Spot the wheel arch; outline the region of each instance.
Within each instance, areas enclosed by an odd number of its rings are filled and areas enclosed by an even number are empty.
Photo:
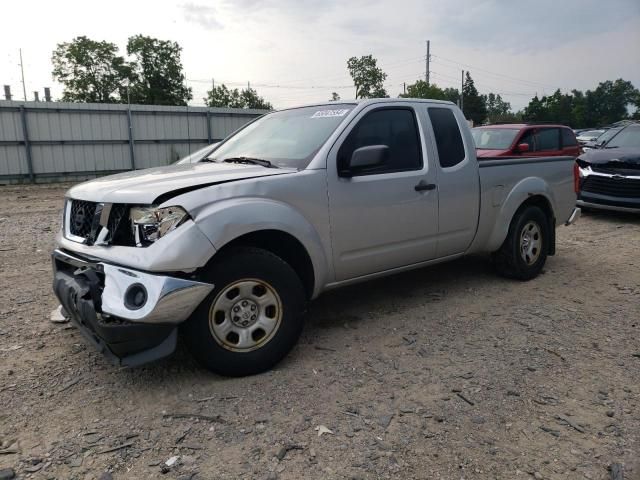
[[[528,206],[538,206],[544,213],[548,220],[547,228],[550,236],[550,242],[548,254],[552,256],[555,252],[555,225],[556,225],[553,194],[546,182],[539,178],[529,178],[523,180],[513,188],[503,203],[501,211],[497,216],[493,231],[489,238],[488,247],[488,251],[495,251],[500,248],[508,234],[510,226],[518,213]]]
[[[228,247],[241,245],[262,248],[270,251],[289,263],[297,271],[303,282],[309,298],[315,298],[326,284],[330,274],[329,253],[325,251],[325,245],[328,241],[323,242],[321,234],[305,216],[290,205],[281,201],[270,199],[249,197],[213,203],[197,213],[195,220],[216,250],[209,262],[215,261]]]
[[[315,271],[311,258],[304,245],[295,236],[281,230],[271,229],[267,229],[249,232],[239,236],[231,240],[222,246],[210,260],[210,263],[238,247],[254,247],[266,250],[277,256],[289,264],[298,275],[304,287],[308,299],[312,298],[316,285]]]

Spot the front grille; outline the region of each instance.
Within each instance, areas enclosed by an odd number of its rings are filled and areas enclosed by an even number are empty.
[[[624,178],[616,178],[591,175],[586,177],[582,185],[582,191],[597,194],[617,197],[630,198],[640,198],[640,180]]]
[[[111,210],[107,227],[109,231],[108,241],[114,245],[129,246],[135,246],[135,240],[130,226],[129,217],[130,207],[125,204],[113,204]]]
[[[97,204],[93,202],[75,200],[71,200],[71,209],[69,219],[69,232],[73,235],[78,237],[87,238],[91,232],[92,226]]]
[[[595,172],[598,172],[613,175],[636,176],[640,176],[640,164],[635,165],[631,164],[628,164],[623,167],[618,167],[612,168],[604,166],[595,165],[591,165],[591,169]]]
[[[70,213],[68,219],[69,224],[67,228],[71,235],[85,239],[87,244],[91,245],[96,241],[96,237],[100,232],[100,226],[96,223],[96,230],[92,231],[93,223],[99,221],[95,216],[98,204],[94,202],[83,201],[79,200],[71,200]],[[131,230],[129,223],[129,213],[130,207],[125,204],[112,204],[107,224],[108,234],[106,238],[106,242],[114,245],[131,246],[135,246],[135,242]]]

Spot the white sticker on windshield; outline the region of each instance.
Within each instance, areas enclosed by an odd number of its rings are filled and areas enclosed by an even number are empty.
[[[349,111],[349,109],[334,109],[332,110],[324,110],[315,112],[311,117],[312,118],[317,118],[338,117],[342,117],[346,115]]]

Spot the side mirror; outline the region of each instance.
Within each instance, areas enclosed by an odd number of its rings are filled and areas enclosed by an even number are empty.
[[[516,153],[524,153],[528,152],[530,148],[528,143],[520,143],[522,144],[518,144],[515,149]]]
[[[388,145],[372,145],[358,148],[352,153],[345,170],[341,172],[341,176],[349,177],[356,173],[378,166],[383,165],[388,160],[390,151]]]

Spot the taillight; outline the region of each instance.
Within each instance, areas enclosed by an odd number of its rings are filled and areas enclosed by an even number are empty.
[[[574,191],[576,194],[579,193],[580,189],[580,168],[576,161],[575,163],[574,161],[573,171],[574,179]]]

